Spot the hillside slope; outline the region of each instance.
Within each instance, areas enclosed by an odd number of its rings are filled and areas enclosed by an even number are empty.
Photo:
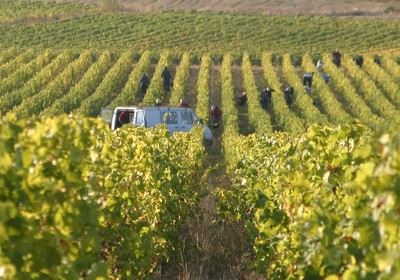
[[[149,12],[171,10],[184,10],[207,11],[221,12],[246,13],[255,13],[279,15],[291,15],[300,14],[304,15],[355,16],[381,16],[388,17],[400,15],[400,5],[399,1],[389,0],[368,0],[364,1],[356,0],[340,0],[336,1],[324,0],[304,1],[306,0],[271,0],[267,1],[257,0],[236,0],[232,1],[222,0],[201,0],[191,1],[169,0],[119,0],[118,2],[123,4],[125,8],[141,12]],[[76,2],[97,3],[95,2],[106,3],[114,2],[111,0],[78,0]]]

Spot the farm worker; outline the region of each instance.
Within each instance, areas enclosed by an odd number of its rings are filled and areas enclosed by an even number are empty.
[[[311,88],[307,85],[304,86],[304,87],[307,93],[307,94],[311,96]]]
[[[167,67],[166,65],[161,75],[161,77],[163,80],[163,86],[166,93],[168,93],[170,91],[170,87],[172,82],[173,81],[172,76],[170,72]]]
[[[335,51],[335,52],[332,53],[332,55],[333,63],[338,67],[340,67],[341,61],[341,54],[337,48]]]
[[[324,73],[321,74],[321,75],[327,84],[329,82],[330,78],[329,76]]]
[[[219,126],[219,124],[221,120],[222,115],[222,111],[218,106],[212,105],[210,111],[210,117],[212,122],[212,126],[215,127]]]
[[[303,84],[304,86],[307,85],[310,87],[312,86],[312,80],[314,72],[310,72],[312,73],[305,73],[303,76]]]
[[[323,70],[323,64],[322,60],[318,60],[316,67],[317,71],[320,72]]]
[[[238,97],[238,105],[241,106],[242,106],[246,103],[247,99],[247,94],[248,93],[244,92]]]
[[[293,87],[289,86],[285,89],[284,93],[286,102],[289,107],[292,104],[293,100],[294,91]]]
[[[180,99],[180,101],[178,105],[179,107],[183,107],[190,108],[189,104],[182,99]]]
[[[374,57],[374,61],[376,64],[380,66],[381,64],[381,59],[378,57]]]
[[[130,119],[129,112],[127,111],[122,111],[118,117],[118,120],[121,127],[123,125],[129,123]]]
[[[143,96],[146,93],[147,89],[148,88],[150,84],[150,80],[146,75],[145,73],[142,73],[142,75],[139,81],[139,83],[141,86],[141,92]]]
[[[357,55],[355,61],[357,65],[361,68],[363,65],[363,57],[361,55]]]
[[[268,87],[267,87],[265,91],[260,92],[260,102],[263,109],[267,109],[268,106],[271,102],[272,96],[272,92],[276,91],[275,90]]]

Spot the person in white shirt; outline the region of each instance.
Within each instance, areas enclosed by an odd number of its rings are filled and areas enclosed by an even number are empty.
[[[322,60],[318,60],[316,67],[317,71],[320,72],[323,70],[323,64]]]

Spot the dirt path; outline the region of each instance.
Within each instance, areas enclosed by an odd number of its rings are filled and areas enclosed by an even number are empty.
[[[346,16],[355,16],[396,17],[400,16],[400,5],[399,1],[391,0],[384,1],[374,0],[338,0],[334,1],[328,0],[315,0],[313,1],[299,0],[202,0],[188,1],[174,0],[120,0],[125,8],[134,11],[145,12],[149,12],[171,10],[181,10],[225,12],[238,13],[255,13],[281,15],[310,14],[317,15]]]
[[[200,67],[199,65],[191,65],[190,68],[189,77],[189,81],[188,92],[186,93],[184,98],[187,103],[192,105],[197,104],[197,84]]]
[[[160,266],[153,279],[157,280],[182,279],[223,279],[263,279],[252,270],[248,268],[252,253],[251,246],[245,239],[244,228],[242,224],[229,222],[215,223],[216,203],[213,193],[217,188],[229,188],[231,181],[225,169],[224,159],[222,153],[222,140],[223,126],[212,129],[213,135],[213,144],[207,147],[201,191],[209,192],[202,200],[199,206],[193,210],[193,215],[190,220],[181,231],[180,237],[182,246],[178,253],[180,259]],[[220,65],[211,66],[210,81],[210,103],[221,107],[221,92]],[[194,65],[190,67],[189,86],[185,99],[191,104],[196,104],[196,98],[197,92],[196,87],[199,71],[199,66]],[[235,95],[242,91],[242,81],[240,67],[234,67],[232,72],[235,80]]]
[[[232,223],[226,222],[221,224],[212,223],[215,213],[215,201],[214,196],[210,195],[203,201],[202,206],[204,210],[204,219],[198,235],[203,235],[203,248],[205,255],[202,263],[195,267],[203,267],[202,273],[199,277],[193,276],[187,279],[262,279],[253,272],[248,266],[251,256],[251,247],[245,239],[243,224],[237,223]],[[223,126],[213,130],[214,142],[212,146],[208,148],[207,163],[210,167],[207,179],[208,189],[213,192],[216,188],[229,188],[231,181],[225,168],[224,159],[222,153],[222,142]],[[211,68],[210,93],[210,103],[221,107],[221,86],[220,65],[216,65]],[[236,96],[243,91],[242,84],[242,76],[240,67],[232,67],[232,72],[234,83],[234,94]]]
[[[250,133],[254,132],[250,127],[248,121],[248,107],[246,103],[244,106],[239,106],[237,107],[238,111],[238,124],[240,133],[246,135]],[[232,73],[234,85],[234,94],[235,98],[241,94],[246,91],[245,90],[243,86],[243,77],[242,70],[240,65],[236,66],[236,65],[232,67]]]
[[[138,12],[154,12],[171,10],[208,11],[217,12],[240,13],[255,13],[269,15],[312,15],[335,16],[354,16],[371,17],[394,18],[400,17],[400,1],[394,0],[316,0],[312,1],[304,0],[194,0],[190,1],[174,0],[117,0],[124,10]],[[112,0],[55,0],[59,2],[101,3],[99,5],[107,5],[107,3],[112,3]]]

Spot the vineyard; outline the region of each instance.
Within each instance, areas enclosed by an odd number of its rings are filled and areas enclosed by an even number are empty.
[[[52,2],[32,2],[8,0],[1,0],[0,5],[0,40],[0,45],[3,49],[15,47],[22,48],[30,47],[35,48],[78,49],[87,48],[124,50],[130,48],[140,52],[150,50],[159,53],[166,49],[179,56],[184,50],[196,55],[198,62],[203,53],[210,52],[215,59],[221,60],[224,53],[230,51],[235,59],[240,58],[244,51],[248,51],[251,57],[260,60],[263,52],[267,49],[276,56],[289,52],[293,55],[300,56],[307,52],[316,55],[333,51],[336,47],[349,53],[369,51],[377,52],[400,48],[400,21],[393,19],[342,18],[311,16],[268,16],[253,14],[231,14],[204,12],[202,13],[171,11],[156,13],[100,13],[95,6],[66,3],[59,5]]]
[[[400,279],[400,38],[398,21],[302,17],[286,17],[219,13],[169,12],[153,14],[99,13],[95,4],[12,1],[0,1],[0,159],[0,279],[363,279]],[[183,98],[208,125],[210,105],[218,105],[223,111],[222,124],[213,130],[213,145],[204,143],[200,125],[188,133],[171,134],[162,126],[149,129],[127,125],[114,132],[98,117],[102,107],[130,105],[153,105],[157,99],[173,107]],[[164,94],[161,73],[166,65],[175,80],[170,93]],[[267,87],[274,89],[271,102],[265,109],[260,105],[259,95]],[[141,94],[139,80],[144,71],[152,80],[145,95]],[[331,53],[338,46],[343,53],[340,68],[332,62]],[[303,87],[303,74],[314,72],[310,94]],[[331,79],[327,83],[316,69],[318,59],[324,62],[323,71]],[[294,90],[293,103],[286,103],[284,91],[290,85]],[[238,107],[237,96],[247,92],[247,104]],[[361,68],[354,61],[359,53],[365,58]]]

